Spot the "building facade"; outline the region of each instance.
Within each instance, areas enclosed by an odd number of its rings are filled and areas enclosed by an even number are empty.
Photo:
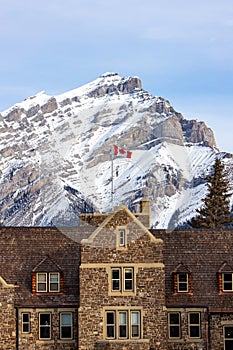
[[[142,201],[139,213],[133,213],[123,205],[110,214],[83,214],[80,218],[80,227],[76,228],[12,228],[0,227],[0,350],[113,350],[117,349],[132,350],[233,350],[233,230],[177,230],[173,231],[159,230],[150,230],[150,210],[148,201]]]
[[[66,349],[73,350],[77,349],[78,327],[77,319],[78,315],[79,289],[79,282],[78,278],[80,259],[80,244],[72,240],[55,228],[0,228],[0,319],[1,323],[0,332],[0,350],[40,350],[44,349],[55,350],[61,350]]]
[[[167,323],[166,318],[163,251],[163,240],[157,238],[144,226],[140,220],[145,220],[145,214],[137,218],[127,208],[122,206],[106,218],[87,240],[82,240],[80,274],[80,296],[79,319],[79,349],[97,349],[101,350],[114,349],[135,349],[139,350],[162,349],[167,349]]]
[[[165,267],[165,287],[168,327],[168,350],[175,350],[195,349],[200,350],[233,350],[233,344],[233,234],[233,230],[193,230],[181,231],[177,230],[172,232],[164,231],[156,231],[157,237],[163,237],[164,247],[163,259]]]

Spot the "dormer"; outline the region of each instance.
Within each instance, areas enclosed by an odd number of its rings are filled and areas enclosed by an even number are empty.
[[[179,263],[172,273],[173,279],[173,291],[175,294],[178,293],[192,293],[191,282],[191,272],[182,262],[180,263]]]
[[[219,292],[220,294],[225,293],[232,293],[233,291],[233,270],[232,266],[227,263],[228,262],[223,262],[223,263],[217,272],[217,276]]]
[[[43,260],[39,262],[37,266],[32,270],[32,293],[63,293],[64,281],[63,273],[60,267],[48,256],[46,256]]]

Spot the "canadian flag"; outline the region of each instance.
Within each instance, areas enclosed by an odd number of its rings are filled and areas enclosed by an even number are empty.
[[[122,156],[126,158],[131,158],[132,154],[132,152],[122,149],[115,145],[114,146],[114,155],[117,156],[117,155]]]

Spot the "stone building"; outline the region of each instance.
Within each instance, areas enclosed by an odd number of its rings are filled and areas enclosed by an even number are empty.
[[[50,228],[16,227],[0,227],[0,350],[114,350],[118,349],[133,350],[233,350],[233,230],[177,230],[173,231],[159,230],[150,230],[150,212],[149,201],[143,200],[139,213],[133,213],[123,205],[110,214],[83,214],[80,218],[80,228]]]
[[[152,234],[142,222],[149,224],[148,203],[144,202],[142,213],[135,216],[124,206],[120,207],[113,213],[107,216],[97,216],[90,218],[91,222],[98,221],[99,225],[89,238],[82,241],[81,254],[80,277],[79,337],[79,349],[97,349],[101,350],[114,349],[144,350],[167,349],[167,322],[166,318],[163,252],[163,241]]]
[[[79,290],[79,282],[78,278],[80,259],[80,245],[72,240],[55,228],[8,228],[0,227],[0,234],[0,350],[40,350],[44,349],[55,350],[61,350],[66,349],[73,350],[77,349],[77,335],[78,329],[77,325]]]
[[[233,235],[233,230],[194,230],[178,231],[154,231],[157,237],[162,237],[164,244],[164,248],[163,259],[165,267],[165,294],[167,311],[168,329],[168,350],[184,350],[188,349],[205,350],[233,350],[233,344]]]

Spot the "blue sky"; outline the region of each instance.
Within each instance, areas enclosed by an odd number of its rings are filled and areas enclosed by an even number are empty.
[[[42,90],[51,95],[57,94],[70,90],[95,79],[104,72],[110,71],[116,72],[123,76],[135,75],[141,78],[144,89],[155,95],[161,96],[169,100],[176,110],[189,119],[203,120],[214,131],[218,147],[223,151],[233,152],[232,130],[233,125],[233,0],[165,0],[161,1],[153,0],[40,0],[0,0],[0,111]]]

